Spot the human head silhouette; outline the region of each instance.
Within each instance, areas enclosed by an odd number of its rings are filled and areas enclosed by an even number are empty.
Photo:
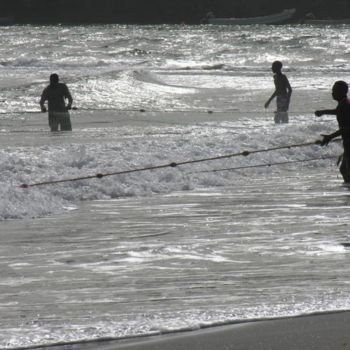
[[[282,62],[278,61],[274,61],[272,64],[272,68],[271,66],[273,73],[277,73],[281,72],[282,66]]]
[[[52,86],[57,85],[59,81],[59,77],[58,74],[54,73],[50,75],[50,85]]]
[[[348,90],[348,84],[344,81],[336,81],[333,86],[332,91],[332,96],[334,100],[339,101],[343,99],[347,96]]]

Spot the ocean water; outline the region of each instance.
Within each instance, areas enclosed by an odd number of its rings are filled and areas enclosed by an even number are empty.
[[[349,54],[350,26],[253,26],[231,27],[197,26],[16,26],[0,28],[0,176],[1,182],[0,221],[0,349],[10,349],[107,338],[121,338],[191,329],[231,322],[349,309],[349,220],[350,192],[342,183],[335,163],[342,150],[337,142],[323,148],[315,144],[288,148],[284,146],[311,143],[338,127],[333,116],[314,118],[313,110],[334,107],[329,90],[336,79],[348,80],[350,71]],[[39,113],[38,100],[52,72],[58,73],[71,90],[77,108],[71,112],[73,133],[49,133],[46,114]],[[274,102],[267,111],[262,106],[274,90],[270,65],[276,59],[281,60],[293,88],[289,124],[275,125],[273,121]],[[107,174],[235,154],[243,152],[279,148],[275,150],[118,175],[23,188],[19,185]]]

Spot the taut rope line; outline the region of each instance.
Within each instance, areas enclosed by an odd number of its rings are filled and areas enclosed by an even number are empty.
[[[229,109],[222,110],[206,109],[193,109],[195,110],[187,109],[157,109],[135,108],[119,108],[115,107],[105,108],[100,108],[72,107],[71,110],[76,111],[107,112],[105,111],[116,112],[129,112],[152,113],[200,113],[217,114],[228,113],[226,114],[234,113],[257,114],[271,114],[272,112],[268,110],[265,111],[261,110],[251,110]],[[1,111],[0,115],[9,114],[39,114],[43,113],[39,110],[15,110],[9,112]],[[289,114],[310,114],[310,111],[289,111]]]
[[[260,164],[247,166],[243,166],[228,168],[217,169],[200,171],[194,173],[206,173],[215,172],[228,171],[232,171],[251,168],[266,167],[274,166],[279,165],[283,165],[296,163],[300,163],[314,161],[319,160],[334,159],[339,157],[337,156],[326,156],[322,157],[319,157],[300,160],[289,161],[270,163]]]
[[[161,165],[127,170],[108,173],[104,174],[100,173],[93,175],[71,178],[48,181],[29,184],[23,184],[18,186],[21,188],[26,188],[39,186],[50,185],[68,182],[91,179],[96,178],[100,179],[104,177],[111,176],[147,171],[165,168],[170,167],[175,167],[180,165],[184,165],[197,163],[216,160],[241,156],[247,156],[253,154],[272,151],[282,149],[288,149],[292,148],[308,146],[313,145],[320,144],[319,140],[316,141],[275,147],[264,149],[250,151],[246,151],[224,155],[194,160],[183,161],[179,162],[173,162]]]

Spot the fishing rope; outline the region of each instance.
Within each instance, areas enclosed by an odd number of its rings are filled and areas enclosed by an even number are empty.
[[[94,112],[103,111],[129,112],[152,113],[196,113],[194,114],[205,113],[211,114],[215,113],[217,114],[224,113],[245,113],[270,114],[272,111],[243,111],[236,109],[231,109],[224,111],[202,110],[157,110],[135,109],[128,109],[106,108],[96,109],[72,107],[71,110],[77,111],[96,111]],[[157,124],[164,125],[178,125],[178,123],[169,121],[160,120],[156,120],[152,119],[152,122]],[[10,112],[10,114],[41,114],[41,111],[18,111],[16,112]],[[138,122],[148,122],[151,120],[145,119],[141,119],[137,117],[137,119],[128,117],[129,118],[123,118],[122,120],[126,120]],[[216,126],[210,125],[209,128],[226,129],[230,129],[233,127],[223,126]],[[13,133],[27,132],[28,131],[17,130],[9,131]],[[295,111],[294,114],[299,113],[311,113],[309,112]],[[0,115],[9,114],[6,112],[0,112]],[[86,122],[83,123],[75,122],[75,124],[86,124]],[[321,120],[320,119],[319,123],[326,122]],[[98,121],[97,124],[101,123],[101,121]],[[106,123],[114,123],[112,122],[103,122]],[[120,119],[115,121],[117,122],[120,121]],[[90,123],[95,124],[94,121]],[[185,123],[184,125],[190,125]],[[27,123],[26,126],[30,126]]]
[[[322,157],[319,157],[300,160],[289,161],[270,163],[260,164],[247,166],[243,166],[228,168],[217,169],[200,171],[194,173],[206,173],[215,172],[228,171],[232,171],[251,168],[266,167],[274,166],[279,165],[283,165],[297,163],[309,162],[318,160],[322,160],[333,159],[338,158],[338,156],[326,156]]]
[[[133,117],[135,118],[129,116],[121,119],[119,118],[114,121],[109,121],[83,122],[75,121],[75,125],[96,124],[104,124],[108,123],[110,124],[117,123],[124,120],[133,121],[139,123],[149,123],[150,121],[155,124],[171,126],[180,124],[178,122],[174,122],[162,120],[156,120],[152,118],[152,120],[146,119],[138,117]],[[123,111],[142,112],[140,113],[146,112],[146,110],[116,109],[84,109],[79,109],[81,111]],[[208,127],[211,129],[227,129],[225,130],[233,129],[237,130],[237,127],[222,125],[203,125],[200,127]],[[13,133],[41,133],[46,130],[37,131],[39,130],[9,130],[6,132]],[[229,113],[232,111],[214,111],[186,111],[186,112],[191,113]],[[22,112],[10,112],[13,114],[36,114],[43,113],[40,111],[26,111]],[[161,113],[162,112],[168,113],[185,112],[184,111],[160,111],[150,110],[149,113],[157,112]],[[180,123],[185,126],[189,126],[200,125],[200,122],[195,124],[191,123]],[[328,123],[328,120],[319,120],[318,123]],[[255,129],[260,128],[264,128],[265,126],[262,125],[258,126],[254,126]],[[1,124],[2,127],[11,127],[12,125]],[[25,123],[25,127],[38,125],[32,125]],[[202,121],[202,123],[210,123],[210,121]],[[72,110],[78,110],[78,108],[74,107],[73,106]],[[234,110],[235,112],[239,112],[246,113],[241,111]],[[0,114],[8,114],[4,112],[0,112]],[[246,128],[246,126],[242,126],[242,128]],[[247,112],[250,113],[256,113],[254,112]],[[263,113],[268,113],[266,112],[260,112]]]
[[[270,114],[275,112],[268,110],[264,111],[258,110],[254,111],[247,111],[235,109],[219,110],[204,109],[200,110],[180,109],[175,109],[171,110],[165,109],[162,110],[158,109],[152,109],[138,108],[140,109],[134,108],[113,108],[115,107],[107,108],[83,108],[74,107],[70,110],[79,111],[89,111],[93,112],[93,111],[97,112],[101,111],[102,112],[111,111],[124,112],[155,113],[206,113],[210,114],[217,113],[234,113],[257,114]],[[28,110],[28,111],[22,110],[23,111],[0,112],[0,115],[13,114],[38,114],[43,112],[38,111]],[[294,114],[310,114],[310,111],[288,111],[289,115]]]
[[[159,169],[171,167],[173,168],[182,165],[193,164],[202,162],[211,161],[242,156],[246,156],[259,153],[272,151],[276,150],[287,149],[302,147],[319,144],[322,142],[318,140],[316,141],[304,143],[273,147],[269,148],[250,151],[245,151],[224,155],[199,159],[195,160],[190,160],[178,162],[173,162],[161,165],[127,170],[108,173],[100,173],[93,175],[71,178],[55,180],[48,181],[29,184],[23,184],[18,186],[21,188],[26,188],[39,186],[50,185],[68,182],[91,179],[95,178],[102,179],[103,177],[119,175],[134,173]]]
[[[230,111],[231,110],[225,111],[202,110],[199,110],[159,110],[153,109],[147,110],[143,108],[138,109],[126,108],[125,109],[121,108],[80,108],[74,107],[70,110],[78,111],[77,110],[81,111],[102,112],[114,111],[121,112],[137,112],[144,113],[148,112],[153,113],[177,113],[175,112],[184,113],[206,113],[210,114],[215,112],[216,113],[229,113]],[[36,111],[28,110],[29,111],[22,110],[22,111],[0,112],[0,115],[13,114],[39,114],[43,112],[37,110]],[[236,111],[239,112],[241,111]]]
[[[79,108],[79,110],[88,111],[119,111],[123,112],[126,111],[134,112],[138,112],[145,113],[143,112],[158,113],[177,113],[175,112],[184,113],[206,113],[210,114],[215,113],[235,113],[258,114],[270,114],[275,112],[268,110],[263,111],[261,110],[255,110],[247,111],[236,109],[217,110],[207,109],[196,110],[186,109],[172,109],[174,110],[165,109],[161,110],[157,109],[150,109],[148,110],[144,108],[136,109],[108,108],[99,109],[87,108]],[[292,114],[304,113],[310,114],[310,111],[290,111],[287,113]]]

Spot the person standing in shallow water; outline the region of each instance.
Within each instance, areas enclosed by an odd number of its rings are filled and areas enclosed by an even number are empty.
[[[279,60],[272,63],[272,71],[274,74],[274,78],[275,90],[274,92],[265,104],[265,108],[268,108],[272,100],[276,97],[277,110],[275,113],[275,123],[288,123],[288,111],[291,97],[292,93],[292,89],[287,77],[281,72],[282,68],[282,64]]]
[[[348,90],[348,84],[343,81],[336,81],[333,86],[332,91],[332,98],[338,102],[337,108],[333,109],[327,110],[319,110],[315,111],[315,116],[320,117],[323,115],[336,115],[337,121],[338,121],[339,129],[332,134],[322,135],[324,139],[320,142],[322,146],[328,145],[328,144],[334,137],[342,136],[344,152],[341,158],[340,172],[342,175],[345,183],[350,183],[350,101],[347,96]]]
[[[59,127],[61,131],[71,131],[72,129],[69,112],[68,112],[71,108],[73,101],[73,99],[68,88],[65,84],[59,82],[59,76],[56,74],[51,74],[50,79],[50,83],[43,91],[41,97],[40,103],[41,111],[45,113],[47,110],[45,106],[45,102],[48,101],[48,116],[49,124],[51,131],[58,131]],[[68,103],[66,106],[66,99],[68,99]]]

